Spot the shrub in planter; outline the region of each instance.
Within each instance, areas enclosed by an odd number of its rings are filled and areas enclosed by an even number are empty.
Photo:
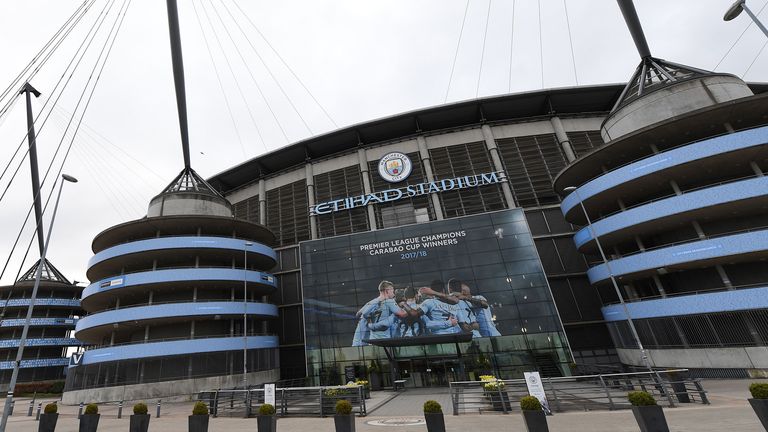
[[[433,400],[429,400],[424,403],[423,408],[425,418],[428,432],[445,432],[445,423],[441,405],[437,402]]]
[[[542,408],[542,406],[538,398],[529,395],[521,398],[520,403],[527,431],[530,432],[547,432],[549,431],[545,413]]]
[[[204,402],[199,401],[194,404],[192,414],[188,418],[188,422],[189,432],[207,432],[208,428],[209,418],[208,407]]]
[[[150,415],[148,413],[148,408],[146,404],[142,402],[133,405],[133,412],[134,414],[130,416],[130,432],[147,432],[149,424],[150,419]]]
[[[768,430],[768,383],[753,383],[748,387],[752,396],[749,400],[749,402],[758,418],[765,429]]]
[[[355,381],[355,385],[356,384],[363,387],[363,394],[366,399],[370,399],[370,384],[368,380],[365,380],[359,379]]]
[[[275,416],[276,410],[274,406],[270,404],[265,403],[260,406],[258,411],[257,424],[257,428],[258,432],[275,432],[277,429],[277,417]]]
[[[480,377],[483,383],[483,387],[486,397],[489,398],[495,411],[511,411],[511,406],[508,394],[506,391],[504,382],[493,376],[488,375],[484,375]]]
[[[353,408],[351,403],[344,399],[336,401],[335,409],[334,422],[336,432],[355,432],[355,416],[352,412]]]
[[[98,414],[98,405],[91,403],[86,405],[84,413],[80,418],[79,427],[79,432],[96,432],[100,418],[100,414]]]
[[[40,419],[38,426],[38,432],[54,432],[58,418],[58,408],[56,403],[52,403],[46,405]]]
[[[632,406],[633,414],[640,428],[641,432],[670,432],[661,406],[658,406],[653,396],[646,392],[642,391],[628,392],[628,399]]]

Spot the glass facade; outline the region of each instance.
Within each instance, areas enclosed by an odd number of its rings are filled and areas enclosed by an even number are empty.
[[[415,386],[438,385],[457,380],[475,379],[484,373],[504,378],[520,378],[524,371],[538,370],[549,376],[568,375],[571,358],[560,320],[524,214],[521,208],[300,243],[308,376],[317,384],[339,384],[355,377],[390,383],[394,375],[410,379]]]

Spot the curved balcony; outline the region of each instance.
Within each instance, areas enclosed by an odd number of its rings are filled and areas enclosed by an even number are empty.
[[[67,366],[69,365],[69,358],[60,358],[36,359],[21,360],[19,367],[23,369],[30,368],[48,367]],[[15,361],[2,361],[0,364],[0,370],[9,370],[14,368]]]
[[[185,236],[181,237],[165,237],[136,241],[122,244],[105,249],[97,253],[89,260],[87,274],[89,280],[97,280],[121,273],[122,268],[133,265],[145,265],[154,259],[182,255],[194,256],[195,251],[205,251],[210,255],[221,254],[225,256],[241,256],[247,251],[249,263],[258,268],[270,268],[275,265],[277,258],[276,252],[264,244],[252,242],[250,246],[245,246],[246,240],[221,237]]]
[[[30,318],[30,326],[35,327],[46,326],[59,327],[74,328],[78,322],[78,319],[72,318]],[[0,323],[0,327],[4,328],[7,327],[23,327],[25,324],[25,318],[19,318],[17,319],[3,319]]]
[[[213,319],[224,316],[241,316],[245,313],[254,318],[273,318],[278,316],[277,306],[266,303],[249,302],[244,306],[243,302],[231,301],[214,301],[212,302],[195,302],[171,303],[130,307],[100,312],[81,318],[77,324],[75,331],[78,339],[96,342],[105,334],[112,330],[114,325],[124,323],[134,323],[141,322],[141,325],[146,325],[156,322],[170,323],[176,321],[185,321],[195,317],[204,317]]]
[[[673,227],[682,222],[701,215],[710,217],[729,212],[737,205],[740,212],[749,211],[761,211],[768,203],[768,176],[741,180],[702,189],[642,204],[606,217],[593,223],[591,227],[587,226],[579,230],[574,236],[574,241],[581,252],[592,251],[595,247],[593,233],[597,236],[604,247],[619,241],[650,230],[659,231]]]
[[[200,283],[204,282],[206,286],[214,287],[218,285],[224,287],[228,287],[235,283],[243,285],[244,279],[247,280],[247,290],[258,295],[269,295],[277,289],[276,277],[268,273],[250,270],[227,268],[184,268],[182,269],[167,269],[133,273],[102,279],[91,284],[83,290],[82,299],[85,308],[89,310],[97,310],[98,306],[97,301],[101,294],[119,290],[115,295],[121,295],[129,293],[145,292],[150,285],[160,285],[152,289],[164,287],[172,289],[180,285],[188,286],[190,282]]]
[[[35,301],[35,307],[66,308],[80,308],[80,300],[76,299],[54,298],[37,298]],[[17,299],[12,299],[5,301],[0,301],[0,307],[14,308],[19,307],[28,307],[31,299],[27,298],[21,298]]]
[[[614,276],[620,279],[634,279],[655,273],[659,269],[685,269],[705,266],[712,263],[725,262],[731,262],[768,256],[768,230],[763,229],[758,231],[751,231],[732,234],[670,246],[629,255],[609,261],[610,268]],[[595,284],[609,279],[610,275],[607,265],[603,263],[589,269],[587,273],[591,284]]]
[[[578,187],[577,193],[571,193],[562,200],[561,209],[567,220],[579,223],[585,222],[583,214],[579,206],[579,198],[587,205],[588,201],[600,198],[606,200],[614,200],[627,191],[640,188],[649,182],[657,182],[661,179],[666,184],[669,170],[677,170],[682,175],[693,176],[698,172],[704,174],[700,162],[707,160],[713,164],[712,169],[726,170],[738,161],[747,162],[754,159],[756,147],[768,146],[768,126],[758,128],[745,130],[684,145],[631,163],[604,174]],[[725,153],[730,153],[730,158],[723,157]]]
[[[694,295],[686,295],[627,303],[626,304],[632,319],[641,319],[723,312],[768,308],[768,286],[755,288],[713,292]],[[606,321],[622,321],[627,319],[623,306],[619,304],[602,307],[602,312]]]
[[[90,364],[123,360],[131,360],[141,358],[146,358],[222,351],[243,350],[245,342],[248,350],[255,349],[278,348],[278,336],[268,336],[247,336],[244,341],[244,337],[226,337],[164,341],[129,344],[88,350],[84,354],[81,364]]]
[[[79,346],[83,344],[82,342],[74,338],[32,338],[26,340],[25,345],[27,347],[56,346]],[[19,345],[20,339],[6,339],[4,340],[0,340],[0,349],[7,348],[17,348]]]

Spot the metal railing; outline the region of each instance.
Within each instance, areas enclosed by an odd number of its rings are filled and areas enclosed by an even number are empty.
[[[542,382],[550,409],[554,412],[627,409],[631,407],[627,399],[627,394],[632,391],[645,391],[651,394],[659,404],[674,407],[679,404],[696,403],[709,404],[706,393],[698,379],[687,378],[687,369],[665,371],[590,375],[567,377],[543,377]],[[529,394],[526,383],[524,379],[498,381],[505,384],[486,390],[483,382],[477,381],[451,382],[450,389],[453,415],[494,412],[507,414],[520,411],[519,400]]]
[[[326,386],[324,387],[283,387],[275,389],[275,404],[276,414],[280,416],[317,416],[322,417],[334,415],[336,402],[343,399],[349,401],[353,408],[353,413],[363,416],[367,415],[366,402],[367,390],[362,386]],[[208,404],[210,414],[214,416],[230,416],[249,417],[258,413],[258,409],[264,403],[264,388],[243,390],[239,389],[221,389],[205,391],[198,393],[198,399]]]

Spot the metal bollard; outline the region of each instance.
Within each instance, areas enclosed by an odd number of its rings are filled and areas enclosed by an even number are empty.
[[[79,405],[78,418],[79,420],[82,416],[84,404],[82,401]]]
[[[123,401],[121,400],[118,405],[118,412],[117,417],[119,420],[122,416],[123,405]]]
[[[42,402],[41,402],[39,403],[38,404],[36,414],[36,421],[39,421],[42,407]]]
[[[13,411],[15,406],[15,400],[14,398],[11,402],[10,406],[9,415],[13,415]]]
[[[161,400],[159,399],[157,403],[157,409],[156,418],[160,418],[161,412]]]
[[[34,400],[31,400],[29,404],[28,412],[27,416],[32,416],[34,407]]]

